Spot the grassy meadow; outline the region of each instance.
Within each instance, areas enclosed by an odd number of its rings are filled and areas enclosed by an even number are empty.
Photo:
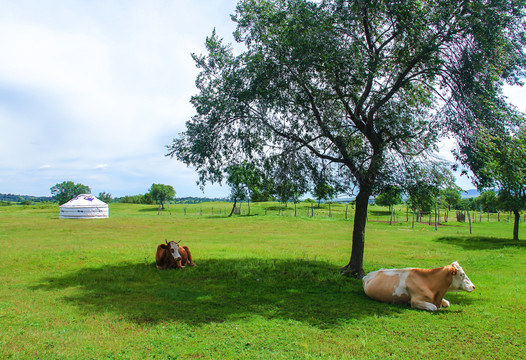
[[[58,218],[58,206],[0,206],[0,359],[401,359],[523,359],[526,346],[526,241],[511,241],[513,223],[484,216],[472,225],[472,236],[467,224],[454,222],[454,213],[436,232],[433,225],[407,222],[404,208],[396,210],[399,222],[389,226],[387,209],[372,206],[366,232],[365,271],[397,267],[439,267],[458,260],[476,286],[474,293],[453,293],[446,295],[452,307],[432,313],[374,301],[364,295],[360,280],[339,276],[339,268],[347,264],[350,255],[352,228],[352,208],[341,205],[332,205],[330,218],[327,205],[314,209],[314,218],[304,203],[294,212],[294,203],[285,208],[273,203],[251,204],[251,217],[244,203],[241,216],[225,217],[232,204],[207,203],[194,205],[171,205],[160,215],[155,206],[120,204],[110,204],[110,219],[90,220],[67,220]],[[155,249],[164,239],[180,241],[190,247],[197,268],[159,271],[155,267]],[[519,236],[526,239],[526,227],[521,223]]]

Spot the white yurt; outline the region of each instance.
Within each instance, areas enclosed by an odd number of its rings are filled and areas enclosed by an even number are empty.
[[[60,206],[60,214],[59,218],[64,219],[84,219],[107,218],[109,217],[109,212],[108,205],[90,194],[82,194],[75,197],[66,203]]]

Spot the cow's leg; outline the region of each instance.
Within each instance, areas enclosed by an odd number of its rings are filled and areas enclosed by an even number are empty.
[[[441,307],[442,307],[446,308],[450,306],[450,302],[445,299],[442,299]]]
[[[197,265],[193,263],[192,257],[189,249],[187,246],[183,246],[183,248],[184,248],[186,252],[188,257],[187,260],[187,264],[191,265],[192,266],[197,266]]]
[[[430,311],[437,311],[438,309],[436,305],[432,303],[422,300],[412,299],[411,302],[411,307],[413,308],[425,310]]]

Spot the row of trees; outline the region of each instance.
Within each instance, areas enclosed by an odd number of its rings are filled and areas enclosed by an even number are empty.
[[[1,194],[0,192],[0,201],[3,202],[9,203],[13,202],[14,203],[27,202],[31,203],[36,202],[47,202],[52,201],[52,197],[38,196],[17,195],[13,194]]]
[[[383,206],[388,206],[393,218],[393,206],[403,202],[403,197],[407,198],[407,206],[418,216],[431,213],[439,208],[446,210],[445,215],[446,222],[450,209],[471,211],[478,210],[486,212],[510,211],[508,192],[502,191],[485,190],[479,197],[474,198],[462,199],[461,190],[455,183],[454,177],[448,169],[442,166],[436,166],[432,168],[422,167],[413,167],[410,174],[399,174],[398,179],[404,179],[402,184],[386,184],[375,197],[375,204]],[[339,192],[339,188],[331,186],[326,179],[320,176],[313,178],[308,178],[308,174],[301,174],[304,176],[271,178],[253,165],[246,162],[240,165],[231,166],[227,168],[227,183],[231,189],[231,198],[234,202],[230,216],[234,211],[238,201],[248,201],[248,214],[250,214],[250,202],[277,200],[285,204],[289,202],[298,203],[301,196],[310,191],[318,201],[333,199]]]
[[[453,187],[442,189],[437,188],[430,191],[427,187],[416,189],[408,194],[404,192],[403,188],[399,186],[389,186],[376,196],[374,201],[376,205],[385,206],[392,212],[395,205],[402,204],[404,196],[407,196],[406,204],[413,212],[421,214],[428,214],[434,211],[436,207],[446,210],[445,221],[447,221],[447,211],[455,210],[470,211],[477,211],[489,213],[496,213],[500,211],[509,212],[508,200],[505,192],[500,192],[492,190],[488,190],[483,192],[477,197],[462,198],[460,189]]]
[[[118,199],[119,202],[126,203],[152,204],[159,203],[163,210],[165,203],[174,199],[176,193],[174,189],[171,185],[157,184],[152,184],[147,193],[143,195],[127,196]],[[91,190],[88,186],[81,184],[76,184],[72,181],[64,181],[63,183],[57,184],[50,189],[55,200],[61,205],[67,202],[76,196],[82,194],[90,194]],[[97,198],[107,203],[114,201],[111,194],[104,192],[100,192]]]
[[[252,163],[244,162],[240,164],[230,166],[226,169],[227,177],[226,182],[229,186],[231,190],[230,196],[234,203],[231,214],[233,213],[238,201],[246,200],[248,203],[248,214],[250,214],[250,201],[255,202],[277,200],[282,203],[286,204],[289,202],[298,203],[303,195],[309,192],[318,200],[318,205],[321,200],[329,200],[335,197],[339,191],[339,187],[337,183],[329,184],[329,180],[320,176],[315,177],[298,169],[290,170],[283,167],[277,168],[277,171],[269,171],[270,167],[266,167],[266,169],[259,169]]]
[[[227,175],[226,182],[231,188],[231,199],[235,202],[244,200],[256,202],[276,200],[284,204],[290,202],[297,203],[304,194],[309,193],[320,203],[320,201],[333,199],[338,194],[342,193],[346,190],[336,181],[327,177],[323,174],[318,173],[313,169],[287,169],[285,166],[272,169],[269,165],[261,169],[257,168],[253,163],[244,162],[240,164],[229,166],[226,170]]]

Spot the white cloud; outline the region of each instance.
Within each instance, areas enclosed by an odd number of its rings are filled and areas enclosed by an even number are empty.
[[[100,164],[95,166],[95,170],[106,170],[108,168],[108,164]]]
[[[515,86],[505,85],[503,89],[504,93],[508,98],[508,102],[509,101],[517,107],[519,111],[526,113],[526,86]]]

